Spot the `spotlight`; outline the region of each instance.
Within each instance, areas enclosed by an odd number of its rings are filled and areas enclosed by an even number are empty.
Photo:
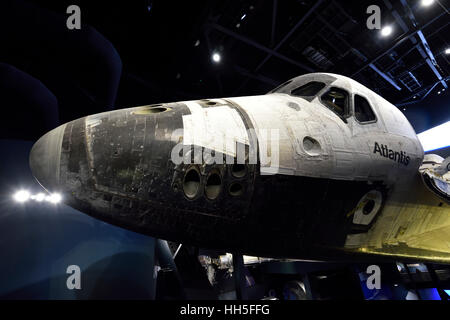
[[[450,53],[450,48],[448,48],[445,50],[445,54],[449,55]]]
[[[44,193],[39,193],[36,195],[31,197],[34,197],[34,201],[35,200],[39,202],[41,202],[46,199],[44,198],[46,197]]]
[[[20,190],[14,194],[14,198],[17,202],[21,202],[21,203],[25,202],[30,198],[30,194],[29,192],[24,190]]]
[[[56,204],[60,202],[62,198],[60,194],[56,193],[52,194],[51,195],[46,197],[46,200],[52,203]]]
[[[62,197],[59,193],[55,193],[47,195],[41,192],[36,194],[30,194],[30,192],[25,190],[20,190],[13,195],[14,200],[18,202],[23,203],[29,200],[33,200],[37,202],[42,202],[44,201],[56,204],[62,201]]]
[[[422,6],[426,7],[432,5],[434,2],[434,0],[422,0],[421,3]]]
[[[212,60],[217,63],[219,63],[221,59],[221,58],[220,54],[216,53],[215,52],[212,56]]]
[[[381,34],[384,38],[385,37],[389,36],[392,32],[392,27],[390,26],[386,26],[382,28],[381,30]]]

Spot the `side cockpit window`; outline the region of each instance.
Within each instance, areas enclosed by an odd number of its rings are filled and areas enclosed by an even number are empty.
[[[332,87],[325,93],[321,97],[321,102],[328,108],[334,112],[343,119],[348,114],[349,96],[347,91],[336,87]]]
[[[279,92],[293,81],[292,79],[280,85],[274,89],[269,92],[270,93],[274,93]]]
[[[354,113],[356,120],[362,123],[364,123],[376,121],[376,117],[367,99],[359,95],[355,94],[354,99]]]
[[[325,87],[325,83],[314,81],[312,81],[300,87],[291,90],[291,95],[295,96],[306,97],[313,97],[318,93]]]

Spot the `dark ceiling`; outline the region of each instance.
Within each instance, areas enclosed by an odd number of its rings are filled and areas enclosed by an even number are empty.
[[[66,9],[69,4],[78,4],[81,9],[82,23],[91,25],[110,41],[119,53],[123,67],[115,108],[119,108],[145,104],[210,97],[262,94],[290,78],[309,72],[331,72],[349,76],[371,88],[399,107],[411,120],[417,132],[450,120],[450,96],[446,87],[450,76],[449,56],[444,50],[450,47],[448,1],[439,0],[427,7],[421,6],[421,0],[347,1],[270,0],[224,1],[143,1],[71,1],[31,1],[39,6],[67,17]],[[381,8],[381,25],[392,25],[393,31],[390,36],[382,37],[379,30],[369,30],[366,25],[368,6],[375,4]],[[221,55],[221,63],[214,63],[211,58],[214,51]]]

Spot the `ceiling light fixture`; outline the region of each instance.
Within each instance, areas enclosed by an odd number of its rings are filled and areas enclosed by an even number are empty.
[[[212,59],[215,63],[219,63],[221,61],[221,57],[220,54],[217,53],[213,53],[212,58]]]
[[[16,192],[13,197],[14,197],[15,201],[23,203],[24,202],[28,201],[28,200],[30,197],[30,193],[28,191],[24,190],[19,190],[21,191]]]
[[[422,6],[426,7],[432,5],[434,2],[434,0],[422,0],[421,3]]]
[[[389,36],[392,32],[392,27],[390,26],[386,26],[382,28],[381,30],[381,34],[384,38],[385,37]]]

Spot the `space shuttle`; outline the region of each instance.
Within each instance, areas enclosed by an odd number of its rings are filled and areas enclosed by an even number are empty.
[[[212,248],[256,256],[322,260],[414,260],[450,263],[450,161],[437,155],[425,155],[414,130],[400,110],[370,89],[345,76],[327,73],[312,73],[293,78],[265,95],[186,101],[136,107],[92,115],[66,123],[47,133],[34,144],[30,154],[30,167],[36,179],[48,192],[59,192],[66,204],[97,219],[140,233],[203,248]]]

